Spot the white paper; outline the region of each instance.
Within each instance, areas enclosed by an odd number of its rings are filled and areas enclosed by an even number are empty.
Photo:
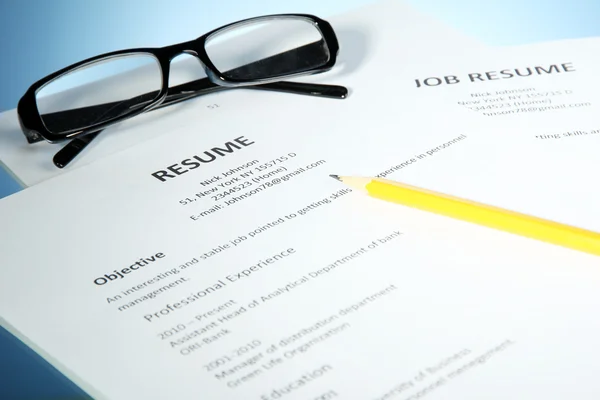
[[[4,325],[95,398],[260,399],[417,399],[598,398],[600,386],[595,376],[600,364],[594,349],[600,345],[600,324],[594,316],[599,308],[600,261],[595,256],[380,201],[347,190],[328,174],[379,175],[527,212],[536,203],[545,216],[594,229],[597,225],[598,190],[593,187],[593,175],[574,176],[580,162],[594,168],[597,157],[583,145],[568,147],[570,157],[539,142],[565,145],[594,135],[564,137],[555,141],[527,140],[543,130],[573,128],[575,124],[593,122],[593,118],[558,122],[557,112],[530,116],[521,130],[512,119],[489,119],[457,103],[474,91],[468,82],[419,90],[413,80],[452,70],[460,80],[467,72],[559,61],[572,62],[577,71],[511,80],[483,82],[477,90],[514,90],[521,88],[579,90],[595,59],[588,56],[597,39],[507,50],[488,60],[466,59],[428,64],[395,65],[396,80],[378,74],[356,84],[356,95],[344,102],[320,102],[291,95],[267,108],[245,91],[234,95],[248,102],[245,129],[220,106],[208,122],[201,116],[202,100],[178,112],[186,125],[171,128],[172,137],[166,134],[0,200],[0,244],[0,312]],[[550,161],[560,156],[569,175],[542,180],[538,190],[528,190],[525,179],[509,191],[510,178],[531,177],[533,168],[558,173]],[[589,183],[589,198],[570,205],[556,202],[546,195],[565,196]],[[397,96],[395,101],[377,100],[383,91]],[[499,197],[494,191],[496,181],[504,188]],[[530,166],[521,155],[532,154]]]
[[[448,122],[450,126],[466,119],[480,125],[465,136],[469,138],[451,146],[452,152],[441,149],[425,152],[425,156],[440,157],[447,165],[441,172],[433,163],[418,169],[408,168],[397,175],[407,183],[411,182],[443,192],[594,230],[600,232],[600,209],[596,206],[600,195],[594,175],[600,164],[597,155],[600,148],[600,82],[596,72],[600,66],[600,57],[594,50],[600,43],[600,37],[502,49],[484,58],[464,56],[451,61],[446,59],[441,65],[426,63],[412,67],[419,72],[416,78],[422,82],[429,77],[440,78],[443,83],[438,86],[416,88],[414,79],[412,94],[431,98],[429,111],[433,115],[443,109],[454,114]],[[470,163],[460,162],[468,158]]]

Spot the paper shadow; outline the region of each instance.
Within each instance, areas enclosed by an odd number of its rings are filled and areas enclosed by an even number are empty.
[[[362,64],[368,59],[370,48],[370,36],[367,29],[358,29],[354,28],[350,29],[343,29],[336,29],[336,33],[340,47],[338,58],[335,69],[340,69],[335,75],[342,77],[345,75],[349,75],[357,71]]]

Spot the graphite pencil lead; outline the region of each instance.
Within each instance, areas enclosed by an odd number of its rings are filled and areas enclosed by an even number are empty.
[[[332,178],[337,179],[335,180],[341,181],[340,177],[339,176],[339,175],[332,174],[328,175]]]

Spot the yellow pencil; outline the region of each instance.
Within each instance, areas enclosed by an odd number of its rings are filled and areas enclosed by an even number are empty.
[[[435,213],[470,222],[565,247],[600,256],[600,233],[595,232],[503,209],[408,185],[385,179],[347,176],[329,175],[352,188],[365,192],[372,197]]]

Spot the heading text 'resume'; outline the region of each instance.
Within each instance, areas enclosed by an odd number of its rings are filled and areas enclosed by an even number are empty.
[[[179,162],[168,166],[164,169],[155,172],[150,175],[164,183],[167,179],[175,178],[199,167],[203,164],[214,162],[219,157],[224,157],[228,153],[232,153],[235,151],[256,143],[245,138],[243,135],[239,137],[227,142],[221,147],[214,147],[205,151],[200,155],[194,155]]]

